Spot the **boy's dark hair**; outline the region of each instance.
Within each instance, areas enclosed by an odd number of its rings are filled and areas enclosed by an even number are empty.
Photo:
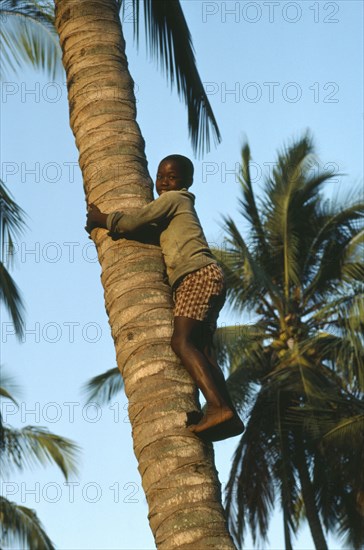
[[[160,164],[166,161],[176,161],[181,167],[188,183],[188,188],[191,184],[192,186],[194,171],[194,166],[192,162],[189,158],[179,154],[171,154],[161,160]]]

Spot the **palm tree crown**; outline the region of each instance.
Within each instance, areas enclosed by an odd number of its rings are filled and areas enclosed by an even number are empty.
[[[242,197],[239,201],[242,215],[249,224],[249,237],[243,237],[234,221],[226,217],[227,248],[216,252],[226,271],[230,304],[239,312],[249,312],[255,322],[237,327],[219,329],[218,340],[221,358],[230,365],[229,385],[237,404],[251,410],[247,428],[236,451],[227,497],[227,506],[237,539],[242,540],[247,518],[254,537],[267,535],[270,514],[277,494],[281,499],[287,548],[291,548],[291,532],[295,532],[304,509],[317,547],[326,548],[321,525],[347,536],[350,543],[356,547],[364,541],[364,530],[361,518],[364,481],[361,468],[356,468],[364,458],[363,426],[364,408],[361,400],[364,390],[363,365],[364,361],[363,336],[364,313],[363,292],[364,267],[360,260],[363,250],[362,220],[364,205],[360,200],[346,204],[324,199],[323,188],[333,175],[327,172],[317,173],[312,171],[314,150],[311,138],[307,134],[280,154],[271,176],[266,179],[261,201],[256,200],[250,176],[250,151],[248,145],[243,148],[241,181]]]

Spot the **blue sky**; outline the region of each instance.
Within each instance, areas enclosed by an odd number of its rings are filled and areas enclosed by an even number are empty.
[[[2,309],[1,362],[22,388],[18,411],[4,402],[1,407],[6,421],[14,425],[39,425],[75,440],[83,449],[79,476],[72,479],[73,486],[67,486],[55,467],[10,475],[3,480],[2,493],[10,499],[36,509],[51,538],[61,550],[89,549],[147,550],[155,548],[147,520],[147,509],[133,452],[124,393],[107,407],[87,406],[80,388],[90,377],[115,366],[114,351],[104,307],[100,273],[93,246],[84,231],[85,207],[81,175],[77,165],[78,155],[69,123],[65,79],[55,82],[29,69],[2,82],[1,107],[2,122],[1,177],[28,215],[28,231],[17,244],[14,276],[23,293],[27,309],[25,342],[17,342],[6,312]],[[221,218],[228,213],[238,220],[237,202],[239,187],[236,176],[242,143],[247,139],[251,147],[257,189],[275,159],[277,150],[309,129],[317,145],[318,165],[339,173],[326,193],[334,198],[340,190],[347,193],[362,181],[363,163],[363,5],[361,1],[315,2],[205,2],[199,0],[181,2],[194,40],[199,70],[220,127],[223,142],[202,159],[195,159],[195,181],[196,207],[209,242],[222,245]],[[132,27],[128,9],[124,26],[130,70],[135,81],[139,123],[146,142],[146,152],[153,179],[160,158],[175,152],[194,157],[188,139],[186,108],[170,90],[154,62],[147,58],[143,41],[137,52],[132,39]],[[222,483],[226,482],[237,439],[215,444],[216,461]],[[283,549],[283,534],[278,504],[266,549]],[[294,547],[303,550],[314,548],[307,529],[302,530]],[[239,322],[239,318],[225,308],[218,323]],[[330,549],[344,548],[339,540],[330,540]],[[248,537],[245,548],[253,548]]]

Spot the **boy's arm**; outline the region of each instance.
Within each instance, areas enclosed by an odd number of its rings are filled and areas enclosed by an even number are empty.
[[[164,193],[158,198],[132,214],[126,214],[123,212],[115,212],[108,215],[106,222],[107,228],[114,233],[127,233],[132,232],[146,225],[153,223],[157,223],[162,220],[167,220],[171,218],[176,210],[177,207],[178,195],[171,191],[167,193]]]
[[[90,233],[96,227],[106,228],[115,233],[126,233],[135,231],[145,225],[157,222],[163,219],[170,219],[177,208],[178,195],[171,191],[163,194],[159,198],[153,201],[134,213],[129,214],[119,211],[108,214],[102,213],[94,204],[90,204],[88,208],[86,230]]]
[[[107,228],[106,224],[108,215],[101,212],[97,206],[91,203],[88,208],[87,215],[87,219],[85,228],[88,233],[91,233],[92,229],[97,228],[95,227]]]

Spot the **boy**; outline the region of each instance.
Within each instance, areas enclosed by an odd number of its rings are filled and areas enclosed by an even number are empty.
[[[103,214],[93,203],[89,206],[86,230],[90,232],[95,227],[107,228],[114,233],[130,233],[149,224],[157,224],[160,231],[160,243],[175,304],[174,311],[174,328],[171,344],[172,348],[203,394],[207,404],[205,414],[197,424],[190,426],[191,430],[210,440],[219,440],[242,433],[244,426],[237,414],[229,396],[223,374],[214,357],[212,343],[218,315],[225,301],[225,285],[223,273],[210,251],[194,208],[194,195],[187,190],[193,183],[193,164],[188,158],[181,155],[170,155],[162,160],[158,168],[156,183],[156,188],[159,198],[147,205],[139,211],[129,215],[122,212]]]

